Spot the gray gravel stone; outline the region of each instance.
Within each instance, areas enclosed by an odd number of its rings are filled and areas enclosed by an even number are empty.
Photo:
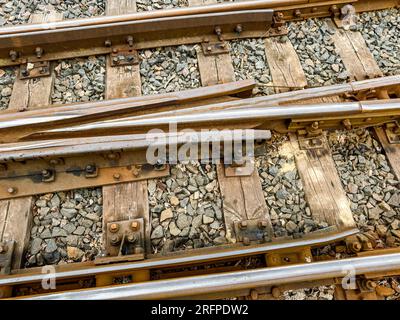
[[[344,82],[348,79],[348,75],[343,64],[342,60],[335,50],[335,46],[331,37],[334,32],[329,28],[324,19],[308,19],[304,21],[289,23],[289,32],[287,36],[292,43],[298,55],[307,79],[308,85],[314,87],[330,85]]]
[[[190,46],[183,45],[176,47],[167,47],[141,51],[139,52],[141,59],[140,70],[142,82],[142,92],[144,95],[161,93],[172,92],[200,87],[200,76],[198,68],[198,63],[197,59],[196,46]]]
[[[300,289],[296,290],[284,291],[282,295],[279,299],[282,300],[332,300],[334,299],[334,295],[335,287],[334,285],[330,286],[324,286],[306,289]]]
[[[398,228],[398,220],[400,220],[400,195],[399,184],[391,170],[385,155],[379,142],[373,138],[369,130],[360,129],[349,131],[338,131],[330,134],[329,137],[333,157],[340,177],[348,198],[350,201],[353,216],[358,227],[362,232],[375,233],[379,246],[390,246],[391,244],[400,243],[400,238],[391,232]]]
[[[26,261],[25,265],[28,267],[77,261],[84,261],[93,258],[100,253],[101,243],[102,210],[101,206],[102,200],[102,191],[100,187],[96,189],[83,189],[66,192],[60,192],[56,194],[46,194],[38,197],[35,202],[34,211],[34,224],[31,230],[31,240],[29,250],[26,254]],[[69,258],[67,251],[67,246],[76,247],[76,250],[82,250],[84,253],[78,260]],[[93,228],[88,229],[83,225],[89,225]],[[85,218],[81,215],[85,212]]]
[[[22,0],[24,1],[16,0],[2,0],[0,3],[0,25],[21,24],[28,23],[32,14],[37,13],[45,13],[52,9],[63,13],[64,19],[71,19],[87,17],[104,14],[105,8],[105,0],[66,0],[68,1],[60,0]]]
[[[0,110],[4,110],[8,108],[9,103],[12,92],[13,84],[15,80],[15,69],[13,68],[0,68]]]
[[[96,57],[92,56],[88,58],[81,58],[59,61],[54,70],[56,75],[52,97],[52,104],[61,104],[77,102],[82,102],[104,100],[105,80],[105,56],[100,56]]]
[[[320,228],[326,227],[323,224],[313,220],[304,196],[303,187],[296,168],[294,156],[291,150],[289,141],[287,136],[279,135],[273,135],[273,139],[267,142],[267,155],[256,158],[256,162],[266,203],[269,208],[271,220],[275,237],[289,236],[308,233]]]
[[[374,56],[380,68],[385,75],[394,75],[400,73],[400,60],[399,56],[400,50],[400,10],[395,8],[392,9],[363,13],[359,15],[359,19],[358,28],[362,34],[366,42],[369,49]]]
[[[222,202],[215,170],[215,166],[196,162],[188,164],[179,164],[171,167],[171,176],[156,180],[156,183],[149,183],[149,201],[152,220],[152,231],[151,236],[154,252],[166,252],[221,244],[227,242],[222,240],[225,235],[223,228]],[[215,242],[215,238],[220,238]]]
[[[231,49],[231,54],[236,80],[253,79],[257,81],[257,86],[252,93],[255,95],[266,95],[274,93],[273,85],[268,64],[266,60],[264,39],[241,39],[241,40],[230,41]]]
[[[189,6],[189,4],[188,0],[138,0],[136,1],[137,5],[137,9],[139,12],[144,11],[148,11],[164,9],[180,7],[185,7]]]

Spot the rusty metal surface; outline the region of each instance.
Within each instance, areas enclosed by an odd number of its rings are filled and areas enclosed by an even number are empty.
[[[165,165],[161,170],[157,170],[151,165],[134,165],[98,168],[93,164],[89,163],[86,167],[72,168],[62,172],[56,172],[51,170],[47,170],[36,172],[31,172],[31,175],[5,179],[0,179],[0,199],[8,199],[22,197],[30,195],[50,193],[60,191],[98,186],[108,185],[133,181],[137,181],[150,179],[167,176],[169,175],[169,166]]]

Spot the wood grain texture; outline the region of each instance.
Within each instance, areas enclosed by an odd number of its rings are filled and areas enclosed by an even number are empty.
[[[0,241],[14,239],[16,243],[13,256],[12,269],[20,269],[23,260],[24,253],[28,246],[30,237],[30,232],[33,218],[32,213],[34,197],[25,197],[16,199],[0,201]],[[23,109],[32,110],[39,106],[49,105],[51,101],[51,95],[54,79],[54,72],[52,76],[37,79],[23,80],[16,79],[14,85],[9,106],[9,110],[19,110]],[[49,22],[62,20],[62,14],[57,12],[50,8],[48,11],[42,14],[35,14],[31,16],[31,23]]]
[[[348,72],[352,80],[361,80],[379,77],[383,76],[383,75],[372,54],[369,50],[360,32],[356,32],[339,29],[331,22],[329,22],[329,27],[337,31],[332,37],[337,52],[342,59],[346,69]]]
[[[106,15],[119,15],[124,14],[133,13],[137,12],[136,0],[107,0],[106,7]]]
[[[266,56],[273,82],[276,87],[276,93],[289,91],[286,87],[298,87],[303,88],[307,85],[307,81],[299,59],[295,50],[291,42],[290,41],[282,42],[277,38],[274,37],[265,39],[265,48]]]
[[[226,234],[227,240],[232,243],[236,243],[236,237],[234,229],[234,222],[245,220],[256,220],[261,219],[268,222],[267,230],[269,234],[272,234],[272,225],[270,219],[268,208],[266,205],[260,180],[256,169],[251,176],[243,177],[226,177],[224,165],[217,165],[217,172],[220,189],[223,200],[223,209]],[[197,54],[202,85],[207,86],[219,83],[223,83],[235,81],[235,76],[231,58],[229,53],[211,56],[205,56],[200,48],[198,48]]]
[[[269,234],[272,234],[272,226],[267,205],[266,206],[260,179],[256,168],[251,176],[243,177],[226,177],[224,165],[220,165],[217,165],[217,172],[220,189],[223,201],[223,208],[226,232],[226,237],[229,242],[236,243],[236,238],[234,228],[234,222],[246,220],[256,220],[261,219],[267,221],[268,225],[266,229]]]
[[[400,145],[398,144],[390,144],[387,138],[385,131],[382,127],[375,127],[375,132],[379,140],[383,147],[391,167],[397,179],[400,180]]]
[[[118,184],[119,185],[105,186],[103,188],[103,234],[106,234],[106,227],[109,222],[125,220],[130,219],[143,218],[145,222],[145,241],[146,239],[145,247],[147,252],[150,252],[150,229],[149,212],[148,201],[147,180],[138,182]]]
[[[355,227],[355,224],[346,194],[343,188],[339,177],[328,144],[321,149],[301,150],[299,146],[297,135],[290,133],[290,139],[295,157],[298,171],[303,184],[306,200],[309,206],[314,219],[321,222],[325,221],[330,225],[336,225],[339,229],[343,229]]]
[[[30,110],[51,104],[51,96],[54,80],[54,71],[52,70],[51,76],[32,79],[20,80],[17,75],[13,88],[13,93],[10,99],[9,110]],[[30,21],[32,23],[52,22],[62,20],[63,14],[53,10],[40,14],[32,14]],[[52,64],[50,68],[54,68]]]
[[[234,71],[231,58],[230,53],[226,53],[217,55],[210,55],[208,56],[204,55],[201,46],[197,46],[197,55],[200,73],[201,81],[203,86],[207,86],[235,81]]]
[[[145,244],[145,251],[150,254],[150,230],[148,200],[147,181],[140,181],[103,187],[103,230],[105,231],[108,223],[114,221],[132,219],[142,217],[145,222],[144,231],[145,229],[145,239],[149,240]],[[130,67],[111,67],[109,59],[107,59],[106,76],[106,99],[123,98],[141,95],[141,79],[138,65]],[[107,0],[107,14],[120,14],[136,12],[136,1],[124,0],[125,1]],[[106,251],[106,233],[107,232],[103,232],[103,247]]]

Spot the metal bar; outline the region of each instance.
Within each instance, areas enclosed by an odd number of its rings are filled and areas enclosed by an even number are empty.
[[[351,271],[355,276],[373,271],[378,272],[389,271],[398,269],[400,265],[400,253],[363,257],[286,266],[217,274],[141,283],[110,287],[65,292],[24,298],[28,300],[105,300],[128,299],[170,299],[186,297],[197,295],[224,292],[243,289],[308,281],[312,281],[347,276]]]
[[[130,129],[143,127],[148,128],[158,128],[167,126],[171,123],[177,123],[181,127],[188,125],[205,125],[210,126],[220,123],[227,124],[248,121],[255,121],[262,122],[282,119],[301,120],[312,120],[316,121],[328,117],[338,117],[343,118],[353,115],[361,115],[373,113],[385,115],[400,116],[400,99],[392,99],[392,100],[373,102],[352,102],[303,105],[278,106],[272,107],[268,104],[262,105],[249,111],[246,105],[241,109],[232,109],[220,111],[212,111],[195,114],[187,114],[176,116],[168,116],[160,118],[111,120],[65,128],[48,130],[38,133],[39,136],[46,136],[46,134],[54,134],[78,132],[89,132],[92,130],[113,130],[123,128],[128,128]],[[216,107],[211,105],[210,109]]]
[[[347,237],[358,233],[359,229],[352,229],[329,233],[320,233],[312,234],[300,239],[285,241],[278,241],[271,243],[250,246],[234,245],[228,248],[224,247],[218,247],[195,250],[188,252],[178,252],[179,255],[174,255],[161,258],[151,258],[143,261],[132,263],[124,263],[112,265],[91,267],[79,267],[79,264],[69,266],[76,269],[65,271],[57,270],[56,275],[57,279],[64,279],[98,275],[109,273],[121,273],[145,269],[149,270],[170,267],[178,267],[208,262],[227,260],[238,257],[262,254],[271,251],[286,249],[292,249],[304,247],[315,247],[338,241]],[[46,276],[41,273],[41,268],[37,268],[36,273],[26,274],[17,274],[0,278],[0,287],[4,286],[21,284],[39,282]],[[18,272],[18,270],[12,273]]]

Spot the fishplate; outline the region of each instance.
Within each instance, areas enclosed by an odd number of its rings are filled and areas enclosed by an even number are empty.
[[[111,66],[113,67],[126,66],[130,66],[139,64],[140,60],[137,50],[136,50],[132,48],[113,48],[111,55],[110,53],[110,58]]]
[[[253,174],[255,167],[255,162],[254,158],[253,158],[242,159],[244,160],[240,163],[234,163],[230,165],[225,166],[225,176],[228,177],[250,176]]]
[[[106,249],[107,257],[96,258],[96,264],[104,264],[116,262],[143,260],[145,251],[144,226],[144,218],[139,218],[135,219],[120,221],[116,221],[107,223],[106,244]]]
[[[272,236],[270,232],[268,221],[260,219],[261,220],[250,220],[234,221],[234,228],[236,236],[237,241],[242,243],[248,245],[252,242],[263,243],[271,241]]]
[[[41,77],[50,76],[51,72],[50,67],[50,62],[48,61],[39,61],[35,62],[29,62],[21,65],[20,68],[19,77],[21,80]]]
[[[206,56],[223,54],[224,53],[228,53],[229,51],[229,47],[227,43],[223,41],[215,42],[210,42],[206,41],[201,44],[203,53]]]
[[[398,123],[397,122],[393,122],[391,123],[387,123],[385,127],[385,132],[389,143],[394,144],[399,144],[400,142],[400,127]]]
[[[288,250],[272,252],[266,254],[266,262],[268,267],[272,267],[303,263],[312,263],[313,259],[310,247],[304,247],[304,248]]]

